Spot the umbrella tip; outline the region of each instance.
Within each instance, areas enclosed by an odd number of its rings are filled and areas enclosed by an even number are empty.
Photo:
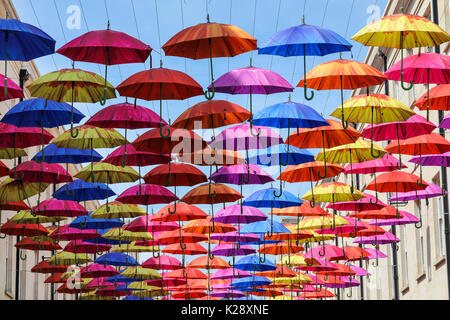
[[[206,18],[207,19],[207,23],[210,23],[210,17],[208,12]]]

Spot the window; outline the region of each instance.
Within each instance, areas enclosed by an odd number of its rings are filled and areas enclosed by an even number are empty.
[[[5,279],[5,292],[12,297],[13,293],[12,287],[12,283],[13,275],[12,277],[13,261],[13,254],[12,256],[13,248],[13,237],[9,236],[6,241],[7,241],[6,250],[6,265],[5,272],[6,270]]]
[[[444,229],[444,222],[443,201],[443,197],[434,197],[433,200],[433,207],[435,208],[433,216],[434,224],[434,230],[435,258],[438,259],[444,256],[445,249],[444,244],[445,246]],[[438,173],[432,181],[435,185],[440,185],[440,177]]]
[[[416,240],[416,249],[417,259],[416,257],[417,263],[416,262],[417,267],[417,272],[420,276],[424,271],[425,258],[424,251],[424,244],[423,227],[420,228],[415,228]],[[422,213],[421,202],[420,200],[417,200],[413,203],[415,203],[415,208],[416,216],[422,217]]]
[[[39,273],[36,273],[33,278],[34,286],[33,294],[34,296],[34,300],[38,300],[39,298]],[[35,265],[39,263],[39,258],[38,254],[35,254]]]
[[[405,228],[404,226],[399,228],[400,230],[400,234],[399,238],[403,240],[400,243],[400,248],[401,252],[400,256],[401,260],[400,259],[401,265],[401,271],[402,287],[407,287],[409,283],[408,264],[407,240],[405,233]]]

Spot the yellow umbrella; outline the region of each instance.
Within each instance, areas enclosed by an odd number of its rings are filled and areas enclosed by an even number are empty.
[[[136,241],[132,241],[131,243],[127,244],[122,244],[118,246],[113,247],[110,252],[155,252],[159,251],[160,247],[153,245],[148,246],[140,245],[136,245]]]
[[[81,300],[115,300],[115,297],[111,296],[100,296],[98,295],[94,292],[90,292],[86,293],[82,293],[79,298]]]
[[[152,240],[154,239],[150,233],[148,232],[133,232],[119,228],[112,228],[102,235],[103,238],[112,240],[127,241],[143,241]]]
[[[9,221],[12,222],[20,224],[35,224],[46,223],[57,222],[62,221],[66,219],[66,217],[50,217],[39,215],[33,215],[31,211],[32,210],[21,210],[12,217]]]
[[[145,215],[147,214],[145,210],[136,204],[126,204],[115,201],[109,204],[109,211],[107,211],[106,203],[93,211],[90,217],[94,219],[118,219],[133,218]]]
[[[333,163],[350,163],[351,194],[354,192],[354,187],[352,175],[352,163],[356,163],[363,162],[375,159],[382,155],[386,154],[388,152],[372,142],[368,142],[367,140],[359,139],[355,142],[350,144],[341,145],[333,148],[323,150],[317,155],[316,159],[322,162],[326,156],[327,161]],[[373,154],[374,148],[377,152],[377,154]]]
[[[409,87],[405,87],[404,83],[403,64],[403,48],[430,47],[434,47],[446,42],[450,41],[450,35],[436,24],[421,16],[402,14],[394,14],[379,19],[359,30],[351,39],[359,42],[366,46],[370,46],[394,48],[400,49],[401,57],[401,85],[404,90],[411,90],[413,83],[411,82]]]
[[[344,183],[338,182],[333,182],[329,183],[324,183],[319,185],[315,187],[300,198],[311,201],[312,197],[312,191],[314,194],[315,201],[320,202],[335,202],[356,201],[366,197],[362,192],[356,189],[353,190],[353,194],[351,191],[351,186]]]
[[[313,230],[329,228],[333,226],[342,226],[347,225],[350,223],[348,221],[341,217],[337,215],[332,215],[334,216],[320,217],[309,217],[302,220],[298,225],[298,229],[303,230]],[[321,234],[317,236],[322,236]]]
[[[160,286],[150,285],[145,281],[134,281],[136,282],[131,282],[127,287],[128,289],[141,290],[149,290],[147,291],[156,290],[160,290],[161,288]],[[162,277],[158,278],[156,279],[162,279],[160,278]],[[153,269],[148,269],[151,270]]]
[[[92,261],[86,254],[78,253],[74,253],[65,251],[61,251],[52,256],[48,261],[48,264],[57,265],[78,265],[87,263]]]
[[[14,152],[14,148],[0,148],[0,159],[13,159],[17,157],[22,157],[27,156],[27,153],[23,150],[25,149],[15,148],[15,155]]]
[[[4,203],[17,202],[27,199],[32,196],[40,193],[46,190],[50,183],[25,182],[21,180],[14,179],[7,177],[0,185],[0,203]]]
[[[305,266],[318,265],[320,264],[316,259],[305,259],[303,254],[294,254],[289,257],[279,257],[276,264],[280,265],[299,266]],[[305,261],[309,260],[309,262]]]
[[[398,100],[389,97],[383,94],[368,94],[355,96],[346,101],[343,105],[339,107],[331,113],[331,116],[342,118],[347,121],[361,123],[370,123],[372,126],[372,136],[371,140],[373,141],[373,125],[383,123],[399,121],[405,121],[415,114],[412,110]],[[374,153],[372,146],[371,153],[374,158],[380,157],[380,153]]]
[[[155,287],[157,289],[144,290],[140,290],[132,291],[131,294],[136,297],[157,297],[164,296],[168,295],[168,292],[162,290],[162,289]]]
[[[122,272],[121,276],[138,280],[145,280],[162,279],[162,277],[160,273],[153,269],[140,267],[141,266],[136,266],[138,267],[129,267]]]
[[[32,96],[59,102],[71,102],[72,106],[71,125],[70,133],[73,138],[76,138],[78,134],[78,128],[73,135],[73,106],[74,102],[79,102],[94,103],[108,99],[116,98],[115,88],[103,78],[95,73],[73,68],[71,69],[63,69],[46,74],[33,81],[28,87]]]
[[[312,281],[313,280],[306,275],[301,273],[298,273],[298,276],[294,277],[283,277],[269,278],[273,283],[282,284],[301,284],[308,283]]]

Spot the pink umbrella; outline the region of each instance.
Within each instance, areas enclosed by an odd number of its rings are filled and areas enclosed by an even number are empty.
[[[63,240],[69,241],[72,240],[82,240],[93,239],[101,236],[96,230],[92,229],[82,229],[72,228],[68,226],[70,225],[67,225],[60,227],[49,235],[52,239],[57,239],[58,241]]]
[[[422,199],[427,199],[441,196],[445,193],[447,193],[447,191],[443,191],[443,189],[437,185],[435,184],[429,183],[428,187],[425,188],[427,189],[422,190],[412,191],[403,193],[399,193],[396,195],[389,198],[389,201],[408,201]]]
[[[450,83],[450,59],[448,56],[436,53],[420,53],[417,55],[412,55],[396,63],[384,73],[392,80],[401,81],[401,65],[403,62],[403,80],[418,84],[427,84],[427,96],[429,96],[429,84],[433,83],[436,84],[446,84]],[[429,118],[429,104],[427,104],[427,121]]]
[[[268,173],[258,166],[254,164],[236,164],[238,165],[224,166],[222,167],[209,177],[210,179],[217,183],[222,183],[240,185],[247,184],[263,184],[274,181],[274,180]],[[242,188],[241,191],[242,194]]]
[[[363,193],[366,197],[356,201],[352,201],[335,203],[330,204],[325,207],[327,208],[340,211],[356,211],[356,212],[368,210],[375,210],[380,209],[387,206],[379,200],[378,200],[373,196],[367,193]]]
[[[83,267],[80,271],[80,276],[83,278],[105,278],[113,276],[119,274],[120,272],[110,265],[106,265],[102,264],[93,263],[85,267]]]
[[[6,96],[1,94],[0,101],[4,101],[12,99],[20,98],[24,98],[23,91],[15,82],[10,79],[10,78],[6,77],[6,81],[5,80],[5,76],[1,74],[0,75],[0,88],[2,91],[6,90],[5,87],[5,82],[6,82],[7,92]]]
[[[42,201],[38,206],[32,208],[32,211],[39,215],[50,217],[69,217],[86,216],[88,213],[84,207],[77,202],[68,200],[60,200],[52,198],[47,200]]]
[[[124,227],[124,229],[133,232],[152,232],[152,233],[156,232],[169,231],[174,230],[179,228],[179,225],[175,222],[152,221],[153,215],[145,215],[134,219],[131,223]]]
[[[387,256],[382,252],[374,248],[365,248],[363,249],[371,254],[367,257],[362,258],[364,259],[367,260],[379,258],[386,258]]]
[[[345,260],[346,258],[345,251],[341,248],[337,246],[328,244],[324,244],[322,247],[319,246],[311,248],[309,251],[304,254],[304,258],[311,258],[309,259],[320,257],[318,256],[323,257],[328,260],[330,261],[337,260]],[[321,248],[324,251],[320,252]]]
[[[136,99],[134,105],[126,102],[112,105],[102,109],[92,116],[85,124],[105,128],[121,128],[125,129],[125,141],[127,141],[127,129],[158,128],[160,123],[160,116],[153,111],[144,107],[136,105]],[[123,150],[123,159],[121,163],[124,168],[127,164],[127,157],[128,145],[125,143]],[[168,125],[165,121],[161,120],[162,125]]]
[[[211,279],[226,279],[243,278],[252,276],[252,273],[243,270],[231,268],[227,268],[225,269],[220,269],[214,273],[211,277]]]
[[[214,217],[214,221],[227,224],[234,223],[241,223],[246,224],[266,220],[267,216],[261,211],[257,207],[243,206],[242,207],[238,204],[233,204],[235,205],[230,205],[218,211]]]
[[[317,272],[322,271],[333,270],[337,270],[338,268],[335,264],[325,259],[319,259],[317,254],[317,257],[313,258],[320,264],[308,266],[296,266],[295,269],[306,271],[312,271]],[[310,276],[309,273],[308,276]]]
[[[392,225],[398,225],[415,224],[421,222],[421,220],[414,215],[408,212],[404,211],[399,211],[400,214],[402,214],[402,218],[386,219],[378,219],[369,221],[369,225],[385,226]]]
[[[112,246],[108,244],[97,244],[89,242],[86,242],[82,240],[72,240],[64,247],[64,251],[75,253],[88,253],[93,254],[110,250]]]
[[[354,243],[363,244],[370,244],[375,245],[386,244],[390,244],[396,242],[400,242],[400,239],[396,237],[396,236],[389,232],[385,232],[384,234],[371,236],[359,237],[353,241]]]
[[[250,112],[252,115],[249,120],[250,122],[250,132],[254,136],[252,128],[253,126],[252,119],[253,115],[252,108],[252,94],[271,94],[283,92],[292,92],[294,89],[291,84],[275,72],[265,69],[253,67],[250,64],[250,67],[242,68],[233,70],[226,73],[214,81],[214,90],[217,92],[227,93],[232,95],[239,94],[250,94]],[[207,89],[212,92],[211,84]],[[258,137],[260,133],[259,129],[257,135]]]
[[[349,222],[349,224],[348,225],[340,226],[336,226],[333,228],[325,228],[316,230],[314,231],[320,234],[335,234],[337,235],[346,233],[350,232],[354,232],[354,236],[356,236],[356,233],[359,231],[367,228],[364,224],[353,218],[344,216],[340,217]]]
[[[227,242],[238,242],[238,244],[235,248],[239,248],[239,243],[242,242],[257,242],[261,241],[260,235],[249,233],[242,234],[236,231],[231,231],[233,232],[221,233],[211,234],[210,238],[212,239],[210,240],[217,240]]]
[[[141,267],[153,269],[164,270],[174,270],[183,268],[182,263],[177,259],[173,257],[166,255],[162,255],[156,258],[152,257],[145,261],[141,264]]]
[[[241,291],[235,290],[214,290],[210,292],[210,296],[212,297],[227,298],[239,298],[244,297],[247,295]]]
[[[100,277],[96,278],[94,277],[86,286],[86,288],[102,288],[114,285],[114,283],[108,282],[105,280],[109,277]]]
[[[370,276],[370,273],[365,270],[364,268],[357,266],[351,265],[350,268],[357,274],[354,276]],[[367,251],[369,250],[367,249],[363,249]]]
[[[137,204],[146,205],[157,204],[170,203],[176,200],[180,200],[172,192],[162,186],[150,184],[143,184],[141,185],[133,186],[127,189],[120,194],[116,199],[118,201],[123,203],[132,204]]]
[[[106,157],[103,161],[117,166],[124,164],[125,150],[126,147],[127,151],[127,165],[132,166],[138,166],[139,168],[142,166],[147,166],[159,164],[165,164],[170,162],[171,156],[167,154],[163,154],[148,152],[140,151],[136,150],[133,145],[129,144],[130,145],[123,145],[119,147]]]
[[[107,70],[108,65],[145,62],[150,55],[152,48],[139,40],[128,35],[122,32],[114,31],[109,29],[109,20],[107,30],[98,30],[88,32],[72,40],[56,51],[56,52],[65,56],[74,61],[81,61],[104,64],[105,66],[105,90],[103,96],[100,100],[100,104],[104,105],[106,101],[106,92]]]

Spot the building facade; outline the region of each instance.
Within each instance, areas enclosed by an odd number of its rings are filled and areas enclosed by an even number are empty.
[[[363,277],[362,286],[340,292],[340,299],[370,300],[409,299],[449,299],[448,263],[446,259],[445,220],[445,214],[448,218],[448,197],[441,196],[427,200],[411,201],[399,208],[422,218],[422,227],[417,229],[413,223],[405,226],[396,226],[394,230],[390,227],[384,227],[387,231],[394,232],[401,240],[398,247],[387,245],[380,245],[379,249],[389,257],[378,260],[378,267],[375,261],[363,262],[362,266],[372,274],[368,277]],[[384,16],[402,12],[400,7],[404,7],[404,13],[426,17],[450,33],[450,20],[449,1],[441,0],[412,0],[398,1],[390,0],[385,8]],[[364,62],[383,72],[395,63],[400,60],[400,49],[370,47]],[[401,88],[400,81],[387,81],[389,96],[402,102],[408,106],[412,106],[413,102],[426,92],[426,85],[414,85],[412,90],[406,91]],[[441,186],[443,175],[440,167],[423,167],[423,180]],[[364,191],[368,183],[374,179],[372,174],[356,176],[360,191]],[[402,155],[402,163],[408,166],[404,171],[419,175],[419,168],[410,163],[411,156]],[[439,52],[449,55],[450,43],[446,43],[437,48],[421,48],[422,52]],[[440,121],[439,111],[430,111],[430,121],[437,125]],[[376,87],[372,87],[370,92],[385,94],[386,84]],[[335,180],[350,184],[350,176],[339,175]],[[404,50],[404,56],[418,54],[419,49]],[[379,192],[380,200],[388,204],[388,194]],[[353,91],[353,95],[366,94],[366,88]],[[418,114],[426,117],[426,111],[420,111],[414,106],[413,110]],[[364,124],[359,124],[356,128],[360,131],[364,128]],[[346,245],[352,245],[352,239],[347,239]],[[385,147],[388,142],[382,142],[380,146]],[[397,281],[395,281],[395,269],[397,269]],[[444,133],[448,140],[450,134]],[[396,250],[397,260],[393,251]]]
[[[49,274],[32,273],[30,269],[44,258],[48,259],[52,253],[48,251],[36,251],[25,250],[19,253],[25,260],[19,259],[19,264],[16,263],[17,253],[15,245],[18,239],[14,236],[8,236],[0,241],[0,300],[16,299],[21,300],[50,300],[52,296],[51,291],[52,285],[43,283]],[[30,94],[26,88],[32,81],[40,76],[38,69],[33,61],[28,62],[8,61],[8,77],[18,84],[20,83],[20,76],[21,70],[26,70],[28,75],[27,79],[24,83],[24,93],[25,99],[31,98]],[[7,11],[10,18],[20,19],[10,0],[0,0],[0,17],[5,19]],[[20,101],[18,99],[0,102],[0,118],[12,107]],[[20,159],[22,162],[30,160],[42,148],[40,146],[25,149],[27,156]],[[51,197],[55,189],[59,188],[63,184],[55,186],[51,185],[41,195],[41,201]],[[17,212],[3,211],[0,214],[0,223],[3,224]],[[64,132],[64,128],[60,127],[59,128],[47,129],[55,137]],[[73,175],[81,169],[81,165],[69,165],[69,173]],[[74,295],[66,295],[55,293],[54,298],[59,300],[66,299],[72,299]],[[13,168],[13,160],[0,160],[9,168]],[[37,199],[37,195],[29,199],[32,206],[36,205]],[[95,203],[89,201],[87,209],[92,210]],[[0,61],[0,69],[4,70],[4,61]],[[18,296],[16,293],[16,279],[18,279]],[[59,287],[60,284],[55,284],[54,290]],[[0,178],[1,182],[5,178]]]

